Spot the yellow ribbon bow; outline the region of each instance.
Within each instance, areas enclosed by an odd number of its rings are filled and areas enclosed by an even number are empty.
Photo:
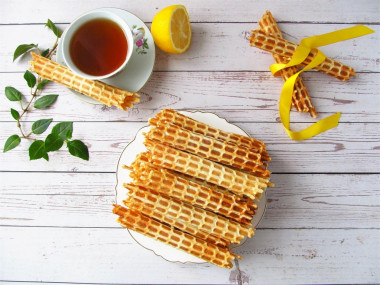
[[[325,61],[326,56],[319,50],[310,63],[297,73],[293,75],[285,82],[281,92],[279,107],[280,117],[283,124],[289,136],[294,140],[304,140],[312,137],[337,126],[340,118],[340,112],[323,119],[317,122],[305,129],[297,132],[290,130],[290,113],[292,96],[295,82],[299,74],[315,67]],[[271,65],[270,70],[274,76],[277,72],[288,67],[297,65],[303,62],[310,53],[311,49],[366,35],[374,32],[374,31],[363,25],[356,26],[324,34],[310,37],[303,39],[298,47],[295,51],[290,61],[286,64],[279,63]]]

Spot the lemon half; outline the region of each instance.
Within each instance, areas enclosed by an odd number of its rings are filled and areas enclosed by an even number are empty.
[[[151,32],[156,45],[162,50],[169,53],[182,53],[186,51],[189,47],[191,42],[192,35],[190,22],[188,14],[185,7],[182,5],[173,5],[165,8],[158,12],[155,16],[152,22],[151,28]]]

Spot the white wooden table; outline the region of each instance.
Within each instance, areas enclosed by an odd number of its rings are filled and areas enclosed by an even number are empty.
[[[88,162],[70,156],[65,149],[51,155],[49,160],[28,161],[28,142],[4,154],[1,149],[7,137],[18,131],[9,110],[18,106],[4,98],[4,87],[10,85],[28,94],[23,77],[29,57],[12,63],[13,50],[21,43],[38,43],[43,47],[51,46],[55,37],[43,26],[49,17],[62,30],[79,14],[98,7],[115,7],[125,9],[140,17],[149,26],[156,12],[174,2],[170,1],[89,1],[41,0],[37,1],[1,0],[0,17],[0,182],[0,279],[3,284],[30,283],[34,282],[71,284],[168,283],[239,283],[380,283],[380,215],[379,211],[380,175],[380,51],[380,1],[268,1],[181,1],[187,8],[192,22],[193,38],[191,48],[183,55],[169,55],[158,50],[153,75],[141,92],[142,102],[126,112],[79,101],[67,88],[51,83],[45,92],[60,94],[57,103],[50,109],[29,113],[26,126],[38,119],[52,117],[56,121],[74,121],[74,136],[89,145],[90,158]],[[199,265],[170,263],[142,248],[131,239],[121,238],[121,230],[111,211],[115,199],[116,167],[120,154],[149,117],[165,107],[181,110],[201,110],[218,114],[267,144],[272,160],[269,167],[275,187],[268,190],[268,208],[255,236],[235,251],[244,256],[231,271],[204,264]],[[339,111],[343,113],[338,127],[309,140],[296,142],[289,139],[279,121],[278,102],[282,81],[267,70],[272,61],[271,54],[249,46],[247,39],[250,30],[258,28],[257,22],[266,10],[271,11],[287,39],[298,42],[305,37],[352,26],[361,23],[375,30],[374,34],[321,48],[327,55],[354,67],[358,74],[346,83],[316,72],[306,72],[303,76],[321,118]],[[292,113],[292,127],[300,129],[313,122],[308,115]]]

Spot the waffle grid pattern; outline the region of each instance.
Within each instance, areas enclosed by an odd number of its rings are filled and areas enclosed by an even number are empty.
[[[180,114],[173,110],[164,109],[149,121],[153,126],[145,135],[144,141],[147,151],[139,153],[131,164],[123,167],[129,170],[132,181],[124,184],[127,194],[126,199],[122,202],[127,208],[115,205],[114,212],[120,216],[118,220],[123,226],[183,250],[218,266],[232,268],[231,260],[239,256],[231,253],[230,245],[241,243],[243,239],[253,236],[255,231],[251,223],[258,207],[255,202],[269,186],[274,186],[269,181],[269,170],[267,177],[261,177],[252,171],[237,169],[237,162],[240,166],[251,165],[264,171],[270,158],[265,149],[265,144],[255,139],[224,132]],[[209,149],[215,149],[219,154],[213,153]],[[220,154],[223,159],[216,158]]]
[[[115,87],[99,81],[89,80],[74,74],[70,69],[46,58],[36,54],[37,53],[32,52],[33,61],[30,62],[31,66],[31,70],[38,74],[43,78],[65,85],[65,86],[99,101],[108,106],[113,105],[123,110],[133,107],[133,103],[139,102],[139,94],[131,92]]]
[[[317,117],[317,113],[312,103],[306,87],[303,81],[301,76],[298,76],[295,83],[293,95],[292,100],[292,106],[299,112],[309,112],[312,117]],[[271,34],[274,36],[283,39],[282,33],[279,28],[276,22],[271,13],[268,10],[262,17],[259,22],[261,29],[267,34]],[[281,70],[280,72],[284,82],[286,82],[290,77],[298,72],[298,68],[294,66]],[[286,63],[288,60],[278,55],[279,54],[271,53],[276,63]]]
[[[181,230],[203,239],[211,243],[224,247],[229,246],[230,242],[237,243],[245,237],[241,233],[249,230],[235,222],[240,228],[234,228],[235,224],[233,226],[235,232],[225,227],[226,218],[205,210],[201,208],[195,207],[187,203],[169,197],[149,189],[150,190],[131,184],[127,184],[126,187],[129,191],[129,197],[123,202],[128,207],[139,211],[146,215],[173,226]]]
[[[276,54],[289,60],[293,55],[297,47],[297,45],[286,40],[267,34],[260,30],[253,30],[249,39],[251,45],[256,47]],[[350,77],[356,74],[352,67],[350,67],[330,58],[326,58],[324,62],[319,65],[315,67],[315,69],[332,76],[342,81],[346,81],[350,79]],[[317,49],[312,49],[309,55],[304,61],[301,65],[308,65],[313,59],[317,53]]]
[[[147,163],[139,162],[137,165],[130,174],[133,179],[133,183],[139,186],[154,190],[169,196],[222,215],[233,219],[241,223],[249,224],[251,221],[257,207],[253,200],[243,201],[234,195],[228,195],[175,175],[164,169],[154,167]]]
[[[257,177],[246,173],[229,168],[225,166],[196,156],[185,152],[168,147],[162,144],[156,143],[146,139],[145,144],[149,151],[148,155],[151,162],[155,165],[170,169],[196,177],[209,182],[226,188],[240,196],[246,195],[252,199],[258,199],[267,187],[270,179]]]
[[[149,124],[156,126],[158,122],[167,123],[171,123],[182,128],[190,131],[196,133],[201,134],[204,136],[211,137],[222,141],[226,141],[234,144],[240,146],[244,146],[257,152],[261,154],[263,160],[270,160],[269,156],[265,149],[266,149],[265,145],[263,142],[253,138],[233,133],[226,132],[222,130],[214,128],[208,125],[190,118],[175,111],[171,109],[164,109],[153,118],[149,119]]]
[[[254,173],[256,175],[262,177],[268,177],[271,173],[263,167],[263,162],[260,154],[242,146],[237,146],[224,141],[217,140],[211,137],[207,137],[189,131],[172,124],[166,124],[158,123],[154,128],[153,126],[146,135],[148,139],[165,144],[178,149],[183,150],[198,156],[243,170]]]
[[[113,210],[114,214],[119,215],[118,221],[122,226],[140,233],[184,251],[209,262],[221,267],[232,268],[232,260],[239,256],[232,253],[227,249],[207,242],[191,235],[159,222],[137,211],[131,210],[115,204]]]

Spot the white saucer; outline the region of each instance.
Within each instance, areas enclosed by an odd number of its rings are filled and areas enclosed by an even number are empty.
[[[123,151],[119,159],[116,172],[117,177],[116,194],[116,203],[119,205],[123,205],[122,201],[127,198],[127,190],[123,187],[123,183],[127,183],[133,180],[129,177],[130,171],[121,167],[124,165],[130,165],[135,159],[136,155],[147,150],[143,143],[144,139],[143,133],[148,132],[150,127],[151,126],[146,126],[138,131],[133,141],[129,143]],[[143,247],[152,251],[157,255],[168,261],[185,263],[189,262],[194,263],[205,263],[205,261],[187,253],[133,231],[127,230],[125,234],[129,233],[137,243]],[[243,130],[212,113],[181,111],[178,113],[180,113],[202,122],[206,123],[214,127],[225,131],[248,136]],[[259,202],[257,201],[258,208],[257,212],[252,221],[253,228],[257,227],[262,219],[266,208],[266,202],[267,200],[266,193],[265,191]],[[245,240],[240,243],[241,244],[231,246],[231,248],[235,248],[243,244]]]
[[[135,26],[144,28],[145,32],[144,40],[146,41],[148,48],[134,46],[132,57],[123,71],[114,77],[102,80],[104,82],[113,86],[118,87],[133,92],[138,92],[146,83],[152,74],[155,61],[155,46],[153,38],[148,27],[144,23],[144,22],[134,15],[124,10],[116,8],[100,8],[93,11],[110,11],[115,13],[119,16],[124,19],[131,29]],[[102,104],[102,103],[82,94],[70,89],[74,94],[79,95],[79,98],[89,103],[96,104]],[[61,45],[58,45],[57,56],[56,58],[58,63],[65,65],[63,58],[62,49]],[[62,40],[66,33],[63,33],[61,40]]]

